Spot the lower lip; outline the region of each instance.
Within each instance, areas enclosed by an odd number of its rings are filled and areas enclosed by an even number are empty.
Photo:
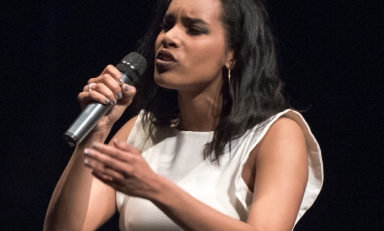
[[[164,72],[168,70],[177,63],[174,61],[166,61],[158,59],[157,58],[155,64],[158,71],[159,72]]]

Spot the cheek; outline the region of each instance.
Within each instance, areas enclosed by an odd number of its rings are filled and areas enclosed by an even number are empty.
[[[161,43],[161,39],[160,36],[161,38],[160,34],[159,34],[156,39],[155,44],[155,53],[156,53]]]
[[[200,63],[201,63],[202,66],[208,66],[208,64],[211,68],[220,67],[220,68],[224,65],[225,47],[223,42],[217,42],[219,40],[214,40],[215,42],[210,41],[200,45],[191,51],[196,53],[196,61]]]

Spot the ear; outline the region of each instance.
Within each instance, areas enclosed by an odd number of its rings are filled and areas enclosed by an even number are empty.
[[[233,57],[234,53],[232,49],[231,51],[228,51],[226,55],[225,65],[227,69],[232,69],[235,65],[235,59]]]

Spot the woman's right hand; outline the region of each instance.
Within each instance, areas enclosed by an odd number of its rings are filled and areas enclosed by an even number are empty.
[[[114,106],[111,109],[98,123],[93,130],[95,132],[101,130],[104,128],[109,128],[120,118],[122,114],[125,110],[131,103],[134,96],[136,92],[136,88],[132,86],[128,85],[123,82],[122,75],[118,69],[112,65],[108,65],[98,77],[92,78],[88,81],[88,85],[84,87],[82,92],[79,93],[78,97],[82,110],[90,103],[96,102],[103,104],[110,104]]]

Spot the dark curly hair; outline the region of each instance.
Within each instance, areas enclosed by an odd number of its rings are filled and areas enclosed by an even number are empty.
[[[221,0],[222,8],[221,19],[226,31],[226,38],[227,47],[234,51],[235,65],[231,71],[230,84],[228,80],[227,71],[223,69],[223,83],[221,87],[222,107],[218,125],[214,131],[213,140],[207,144],[204,153],[204,157],[209,159],[213,162],[219,162],[221,154],[223,155],[225,147],[228,143],[231,150],[231,141],[244,135],[246,131],[263,122],[277,113],[290,107],[282,92],[283,85],[278,75],[278,69],[273,35],[268,22],[268,16],[261,0]],[[137,84],[138,91],[134,103],[144,110],[143,126],[152,135],[154,131],[154,125],[169,125],[178,120],[180,115],[177,91],[159,87],[154,81],[153,75],[154,71],[155,53],[154,46],[157,36],[162,30],[160,26],[171,0],[159,0],[155,16],[144,37],[140,42],[138,50],[148,61],[147,69]]]

